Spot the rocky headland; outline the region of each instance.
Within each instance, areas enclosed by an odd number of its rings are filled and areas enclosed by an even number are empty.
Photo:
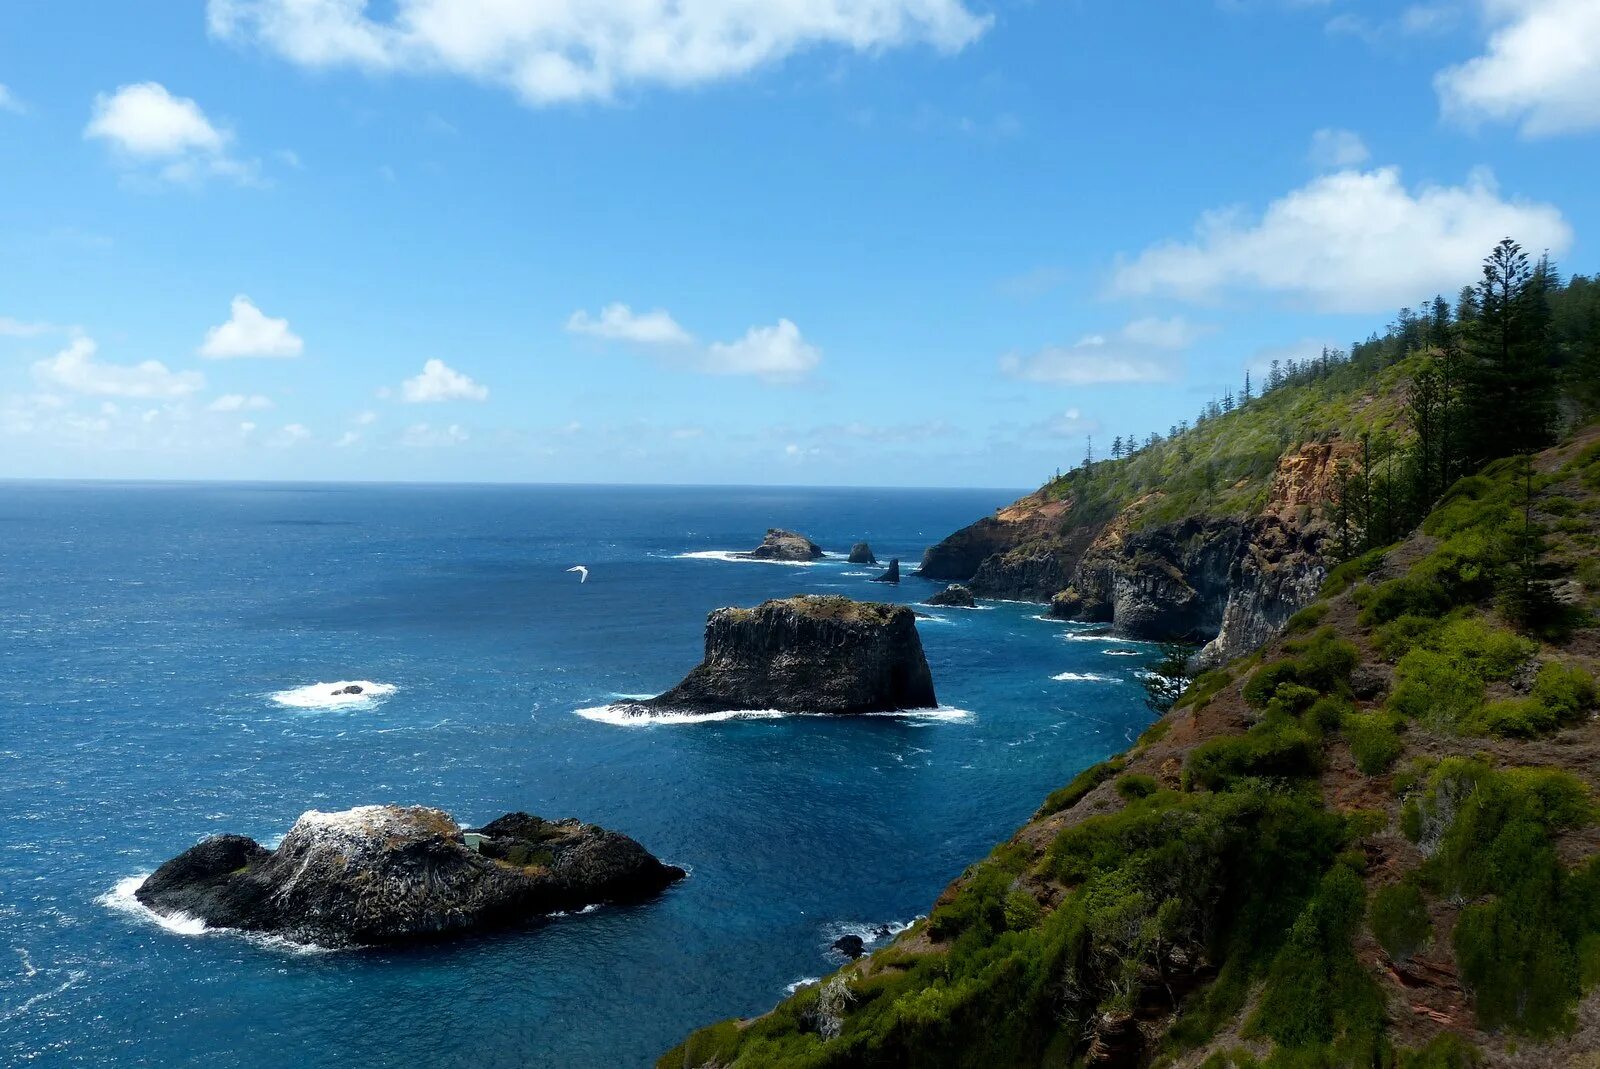
[[[737,554],[742,559],[794,562],[812,561],[825,555],[823,549],[804,535],[781,529],[773,528],[768,530],[761,544],[752,550]]]
[[[622,707],[637,713],[670,712],[705,713],[757,709],[836,714],[847,714],[935,707],[938,703],[912,610],[903,606],[858,601],[838,596],[801,596],[766,602],[755,608],[723,608],[710,613],[706,627],[704,659],[681,683],[656,698]]]
[[[137,900],[158,914],[192,916],[212,926],[275,934],[298,941],[332,945],[387,944],[430,939],[527,921],[604,902],[634,901],[653,896],[685,875],[684,870],[661,862],[630,837],[576,820],[549,821],[522,813],[504,815],[468,837],[448,813],[421,806],[370,805],[340,812],[307,811],[276,848],[270,851],[245,835],[212,835],[161,866],[136,891]]]

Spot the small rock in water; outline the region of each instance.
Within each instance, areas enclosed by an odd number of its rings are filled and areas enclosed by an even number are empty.
[[[332,695],[358,695],[364,692],[363,688],[358,685],[352,684],[332,691]]]
[[[851,959],[857,959],[865,953],[865,942],[859,935],[847,934],[836,940],[832,945],[833,950]]]
[[[899,562],[897,558],[892,558],[888,568],[884,573],[869,581],[896,584],[900,583],[900,575]]]

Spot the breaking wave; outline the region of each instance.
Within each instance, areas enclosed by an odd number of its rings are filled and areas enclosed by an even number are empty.
[[[389,696],[397,690],[396,685],[360,680],[347,680],[313,684],[279,691],[271,695],[273,700],[283,706],[302,709],[328,709],[370,705],[376,700]],[[361,687],[361,692],[355,694],[343,693],[344,689],[353,686]]]
[[[646,727],[656,725],[679,725],[741,720],[773,720],[794,717],[834,718],[849,718],[857,716],[892,718],[916,722],[954,722],[970,719],[973,714],[967,710],[946,706],[924,709],[889,711],[854,714],[837,714],[817,712],[790,712],[774,709],[729,710],[703,713],[662,711],[632,712],[627,705],[615,704],[577,709],[576,715],[595,722],[621,727]]]

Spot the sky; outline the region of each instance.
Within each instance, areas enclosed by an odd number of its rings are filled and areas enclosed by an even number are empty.
[[[1381,331],[1398,311],[1472,282],[1483,254],[1508,234],[1572,272],[1600,271],[1600,0],[1124,0],[162,0],[10,0],[0,7],[0,477],[1030,486],[1120,437],[1166,430],[1274,359],[1304,356]]]

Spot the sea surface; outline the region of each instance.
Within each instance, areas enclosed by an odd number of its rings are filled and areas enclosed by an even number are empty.
[[[1039,606],[988,602],[981,610],[931,609],[919,627],[943,707],[931,713],[842,719],[800,716],[616,724],[603,707],[622,696],[660,693],[699,660],[707,611],[805,591],[917,602],[939,588],[909,575],[925,546],[1016,496],[1014,491],[602,487],[0,483],[0,1066],[642,1067],[698,1024],[765,1010],[794,984],[838,967],[829,945],[842,933],[907,923],[1075,772],[1125,746],[1151,721],[1137,677],[1156,651],[1042,618]],[[594,821],[629,834],[692,875],[657,900],[420,949],[328,952],[155,919],[130,900],[140,877],[206,835],[230,830],[274,844],[301,812],[383,802],[433,804],[472,824],[515,810]],[[805,567],[725,560],[722,553],[755,545],[769,525],[800,529],[840,556]],[[876,569],[847,566],[842,555],[859,538],[906,566],[899,588],[867,582]],[[379,693],[338,704],[324,699],[333,681],[377,683]]]

